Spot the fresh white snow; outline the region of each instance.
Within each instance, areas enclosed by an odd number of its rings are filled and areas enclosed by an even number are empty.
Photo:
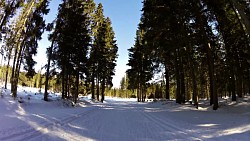
[[[189,140],[199,140],[244,141],[250,141],[250,96],[244,98],[236,102],[232,102],[228,99],[220,100],[220,107],[217,111],[213,111],[206,101],[201,101],[200,106],[198,110],[191,105],[179,105],[172,101],[164,101],[141,103],[137,103],[135,99],[126,99],[106,97],[105,103],[101,103],[90,100],[90,96],[82,97],[76,107],[72,107],[70,102],[60,100],[60,94],[50,94],[51,102],[45,102],[42,100],[43,96],[37,89],[25,87],[18,87],[18,97],[15,101],[10,95],[10,90],[1,89],[2,95],[0,99],[0,141],[50,141],[63,141],[67,140],[76,141],[83,141],[87,140],[100,141],[144,141]]]

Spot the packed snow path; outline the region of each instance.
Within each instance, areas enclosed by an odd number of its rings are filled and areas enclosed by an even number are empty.
[[[1,138],[1,140],[65,140],[105,140],[109,141],[114,140],[114,141],[121,140],[127,141],[128,140],[165,140],[182,139],[199,140],[199,138],[189,132],[183,130],[183,129],[176,127],[175,122],[173,121],[162,119],[153,113],[151,112],[158,112],[151,108],[147,108],[145,104],[135,104],[127,103],[123,102],[123,103],[104,104],[93,107],[88,107],[88,110],[85,110],[81,113],[73,114],[60,120],[55,120],[47,118],[47,122],[36,123],[29,121],[31,124],[37,126],[36,131],[32,128],[27,128],[27,130],[23,130],[22,127],[20,132],[17,132],[6,137]],[[47,116],[35,115],[40,118],[44,118]]]
[[[187,140],[224,140],[228,141],[233,140],[250,140],[250,113],[245,112],[243,113],[235,111],[230,113],[227,111],[203,111],[193,110],[193,108],[186,105],[182,106],[176,105],[172,102],[163,105],[162,102],[139,104],[135,102],[117,101],[109,101],[103,104],[97,103],[89,104],[76,108],[62,107],[54,102],[48,103],[29,103],[17,104],[15,108],[17,109],[15,113],[4,114],[1,121],[0,136],[0,141],[9,140],[31,140],[38,141],[42,140],[46,141],[50,140],[57,141],[65,140],[80,141],[86,140],[109,141],[144,141]],[[13,109],[13,107],[7,107]]]

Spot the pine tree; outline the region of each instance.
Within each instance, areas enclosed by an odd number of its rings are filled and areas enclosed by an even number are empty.
[[[149,52],[148,51],[146,42],[144,42],[143,37],[145,33],[143,29],[139,27],[139,28],[137,31],[136,39],[134,47],[132,47],[129,49],[129,61],[127,65],[131,67],[127,72],[129,81],[129,85],[128,88],[133,90],[137,89],[137,94],[138,102],[144,102],[146,97],[146,93],[147,85],[148,81],[152,79],[153,75],[153,70],[152,63]]]
[[[97,95],[96,99],[99,100],[99,73],[98,73],[100,69],[99,70],[99,66],[98,59],[100,55],[99,51],[101,46],[99,45],[101,41],[100,42],[100,37],[98,37],[98,33],[101,37],[102,35],[99,34],[102,25],[104,21],[103,8],[102,4],[98,4],[98,5],[95,11],[93,19],[92,27],[93,41],[90,51],[89,66],[91,86],[92,99],[95,99],[95,88],[96,90],[96,95]]]
[[[84,2],[82,1],[64,0],[62,4],[60,4],[58,17],[56,23],[60,25],[55,29],[56,35],[55,39],[57,46],[57,50],[53,53],[57,54],[56,61],[58,66],[61,70],[62,80],[62,90],[63,98],[69,97],[69,92],[71,92],[71,96],[76,104],[79,92],[79,80],[81,75],[82,80],[86,73],[87,54],[90,42],[90,38],[88,26],[89,24],[87,18],[86,13],[84,13]]]
[[[103,8],[102,4],[98,4],[98,6],[95,11],[95,13],[93,19],[94,19],[92,25],[93,44],[91,45],[89,61],[88,63],[89,69],[89,80],[91,84],[92,99],[95,99],[95,95],[96,93],[96,98],[99,102],[99,96],[101,93],[101,100],[103,103],[104,99],[104,95],[106,87],[111,87],[113,86],[112,81],[112,77],[114,74],[116,63],[117,54],[118,48],[116,44],[115,36],[114,32],[112,28],[111,20],[109,18],[105,18],[103,14]]]
[[[97,37],[98,41],[97,47],[99,56],[100,57],[97,62],[98,62],[98,67],[97,72],[101,86],[101,102],[105,101],[104,100],[104,94],[106,86],[113,86],[112,81],[112,77],[114,74],[114,70],[116,65],[116,61],[118,48],[116,44],[114,32],[111,26],[111,22],[109,18],[106,18],[98,31]]]

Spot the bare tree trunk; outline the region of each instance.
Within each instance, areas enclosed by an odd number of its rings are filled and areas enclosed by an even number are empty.
[[[95,99],[95,78],[94,74],[95,70],[93,67],[93,70],[91,78],[91,83],[92,81],[91,87],[92,99]]]
[[[138,87],[137,92],[138,98],[138,102],[141,102],[141,91],[140,87]]]
[[[231,87],[230,85],[231,88],[232,100],[232,101],[236,101],[236,94],[235,90],[236,92],[235,83],[235,76],[233,71],[231,76],[230,77],[230,81],[231,79],[230,83]]]
[[[192,96],[192,101],[194,102],[194,106],[198,109],[198,91],[197,87],[196,74],[195,76],[196,72],[196,68],[194,64],[194,61],[193,56],[190,55],[191,51],[191,47],[190,45],[188,49],[189,53],[188,51],[188,56],[189,66],[191,70],[190,70],[192,82],[193,93]]]
[[[243,86],[241,85],[243,84],[242,80],[243,82],[242,77],[240,73],[237,77],[237,82],[236,80],[237,84],[237,94],[239,98],[242,98],[243,89],[242,91],[243,87],[242,89]]]
[[[205,92],[206,93],[205,91],[206,87],[205,89],[206,85],[206,82],[205,84],[206,79],[204,77],[204,73],[206,72],[204,72],[202,64],[203,64],[202,62],[201,65],[198,67],[200,67],[199,70],[199,74],[200,88],[200,96],[201,98],[205,98],[206,96]]]
[[[142,102],[142,95],[143,91],[142,93],[142,87],[140,83],[139,93],[140,91],[140,102]]]
[[[48,94],[47,89],[48,91],[48,86],[50,71],[49,73],[50,69],[50,64],[53,50],[54,42],[54,38],[49,49],[48,59],[46,71],[45,87],[44,97],[44,101],[48,101]]]
[[[79,64],[78,64],[76,76],[76,92],[74,94],[74,101],[76,105],[77,101],[79,93]]]
[[[96,79],[97,83],[96,81],[96,86],[97,92],[96,90],[97,97],[98,102],[99,100],[99,92],[100,94],[99,89],[100,91],[99,84],[99,75],[97,73],[97,81]]]
[[[181,104],[182,100],[181,93],[181,88],[180,73],[179,66],[178,57],[178,53],[176,50],[175,55],[175,61],[174,62],[175,66],[175,70],[176,84],[176,103],[177,103]]]
[[[101,86],[101,101],[103,104],[104,99],[105,87],[105,78],[103,78]]]
[[[17,60],[16,57],[17,59],[18,50],[19,49],[15,48],[15,52],[13,61],[12,68],[11,81],[11,93],[13,93],[14,89],[14,78],[15,74],[14,76],[15,72],[16,60]],[[13,97],[15,98],[14,94]]]
[[[245,81],[245,90],[246,88],[245,92],[246,90],[246,95],[249,94],[250,94],[250,83],[249,76]],[[247,77],[248,76],[250,75],[250,69],[248,69],[246,73]]]
[[[65,70],[63,66],[62,71],[62,99],[65,99],[66,95],[65,90]],[[48,101],[48,92],[46,98],[44,94],[44,100],[47,101]]]
[[[10,58],[11,60],[12,47],[9,52],[8,57],[7,68],[5,78],[5,89],[7,89],[8,76],[9,72]]]
[[[68,99],[70,96],[70,87],[71,83],[70,85],[71,76],[68,74],[68,70],[67,69],[66,76],[66,83],[65,87],[66,91],[66,98]]]
[[[170,99],[169,86],[169,72],[166,62],[165,65],[165,74],[166,88],[165,89],[166,93],[165,91],[166,95],[166,99],[169,100]]]
[[[14,77],[13,86],[13,96],[16,97],[17,95],[17,91],[18,81],[20,69],[21,64],[22,60],[22,56],[24,48],[23,43],[24,45],[24,38],[23,40],[18,48],[20,48],[17,56],[16,64],[13,77]]]
[[[20,61],[18,65],[17,74],[16,73],[17,78],[19,78],[20,70],[23,58],[23,55],[21,55]]]
[[[137,92],[138,98],[138,102],[141,102],[141,83],[139,81],[138,86]]]
[[[194,102],[194,106],[198,109],[198,97],[197,88],[197,84],[195,74],[195,67],[192,60],[190,61],[191,71],[192,82],[193,88],[193,97],[192,98]]]
[[[209,73],[210,89],[210,105],[214,104],[212,105],[214,105],[213,108],[215,111],[218,107],[218,100],[217,91],[215,87],[215,83],[214,70],[214,64],[212,54],[210,43],[208,43],[206,48],[207,52],[208,65]]]
[[[180,68],[179,66],[180,70],[180,79],[181,83],[180,81],[181,89],[181,99],[182,103],[185,103],[185,96],[186,98],[185,94],[186,96],[185,85],[185,78],[183,64],[182,57],[180,57],[180,64],[179,62]]]

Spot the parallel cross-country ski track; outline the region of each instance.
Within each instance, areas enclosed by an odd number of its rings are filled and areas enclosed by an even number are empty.
[[[98,109],[98,107],[92,107],[89,109],[81,113],[66,117],[61,120],[58,120],[52,119],[49,121],[44,121],[41,123],[39,123],[40,127],[37,129],[32,128],[34,127],[29,126],[15,127],[15,130],[18,130],[13,133],[14,134],[9,133],[6,136],[0,137],[0,141],[24,141],[31,140],[44,134],[48,133],[54,127],[61,127],[67,125],[67,124],[72,122],[77,119],[82,118],[87,115],[96,112]],[[0,133],[1,135],[1,130]]]
[[[240,120],[234,120],[235,116],[229,116],[232,115],[237,115],[223,112],[190,110],[185,111],[183,108],[178,109],[174,109],[174,107],[162,106],[161,103],[142,103],[123,101],[111,101],[104,103],[89,103],[86,107],[68,108],[61,108],[60,111],[53,109],[51,111],[40,113],[33,109],[33,111],[26,107],[27,116],[20,116],[22,124],[17,124],[20,126],[15,126],[12,123],[10,127],[3,128],[0,131],[0,141],[63,141],[67,140],[74,141],[83,141],[87,140],[100,141],[162,141],[173,140],[184,141],[231,140],[236,140],[238,139],[247,140],[249,136],[249,115],[237,116]],[[241,124],[237,123],[233,124],[227,124],[232,121],[237,122],[243,121],[248,124]],[[38,116],[32,116],[35,112]],[[42,117],[47,120],[41,120]],[[43,111],[47,110],[45,107]]]

